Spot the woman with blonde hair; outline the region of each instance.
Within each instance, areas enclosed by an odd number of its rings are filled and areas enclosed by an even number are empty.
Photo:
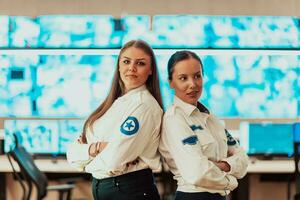
[[[107,97],[104,101],[88,118],[85,123],[82,136],[68,147],[67,158],[70,164],[80,170],[92,174],[93,178],[92,188],[94,199],[115,199],[122,200],[159,199],[159,195],[154,181],[152,171],[156,170],[160,170],[161,164],[158,149],[160,134],[161,117],[163,113],[156,60],[152,49],[146,42],[139,40],[133,40],[125,44],[122,48],[119,54],[117,66],[111,89]]]

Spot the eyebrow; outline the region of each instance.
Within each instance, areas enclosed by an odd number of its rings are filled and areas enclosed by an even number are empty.
[[[138,60],[147,60],[144,58],[137,58],[139,59],[135,59]],[[128,59],[132,60],[133,59],[125,56],[122,57]]]
[[[178,74],[178,76],[186,76],[188,74]],[[192,75],[195,75],[200,73],[201,75],[201,70],[197,72]]]

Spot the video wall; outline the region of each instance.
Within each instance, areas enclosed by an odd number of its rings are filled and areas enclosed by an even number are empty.
[[[223,118],[294,118],[300,115],[300,48],[300,27],[299,19],[292,17],[230,16],[197,16],[191,15],[127,16],[117,19],[107,15],[81,16],[52,15],[33,18],[18,16],[0,16],[0,117],[37,117],[86,118],[103,100],[109,91],[116,65],[118,50],[124,43],[132,39],[144,39],[155,49],[161,81],[161,88],[165,109],[172,103],[173,92],[169,87],[167,79],[167,62],[171,54],[177,49],[191,49],[198,53],[203,61],[205,71],[204,82],[204,91],[201,101],[215,114]],[[116,49],[116,53],[108,53],[112,49]],[[98,54],[92,53],[92,50],[98,50]],[[77,50],[74,54],[68,52],[72,50]],[[213,53],[216,49],[222,52]]]
[[[116,66],[117,56],[101,55],[34,55],[30,56],[10,55],[0,55],[0,117],[74,117],[83,118],[88,116],[104,99],[109,91]],[[299,92],[300,85],[299,76],[300,56],[284,55],[218,55],[204,56],[200,55],[203,62],[205,72],[204,79],[204,91],[200,100],[211,109],[213,113],[221,117],[264,118],[294,118],[300,115],[299,108],[300,97]],[[165,108],[171,104],[173,97],[173,92],[169,87],[167,79],[167,62],[170,55],[157,55],[161,89]]]
[[[33,18],[22,16],[0,16],[0,118],[14,118],[14,120],[5,120],[5,152],[9,151],[14,145],[12,134],[16,134],[21,143],[32,153],[57,155],[65,153],[67,144],[74,140],[82,131],[83,121],[72,118],[84,119],[103,101],[110,89],[116,65],[118,52],[122,45],[133,39],[143,39],[153,47],[157,60],[160,78],[160,85],[165,109],[171,105],[174,93],[170,88],[167,79],[167,63],[170,55],[178,49],[189,49],[195,51],[203,61],[204,69],[204,90],[200,101],[219,117],[248,119],[259,118],[296,118],[300,117],[300,20],[295,17],[253,16],[234,16],[160,15],[155,16],[139,15],[124,16],[118,19],[107,15],[52,15]],[[241,128],[242,145],[249,154],[283,154],[289,156],[293,153],[292,146],[293,141],[291,124],[265,126],[260,123]],[[280,145],[261,146],[260,142],[270,141],[270,134],[265,134],[265,131],[272,131],[272,139],[279,138]],[[18,119],[18,118],[42,118],[35,120]],[[64,120],[56,120],[48,118],[64,118]],[[276,133],[280,127],[283,131]]]

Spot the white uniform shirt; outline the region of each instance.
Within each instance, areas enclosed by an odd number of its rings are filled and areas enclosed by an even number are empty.
[[[177,190],[184,192],[203,192],[218,193],[222,195],[226,195],[237,186],[237,178],[242,178],[246,173],[248,162],[248,158],[245,152],[240,148],[236,142],[225,129],[218,119],[207,112],[202,112],[195,106],[184,102],[175,96],[174,103],[167,111],[164,116],[163,121],[160,147],[160,151],[167,163],[177,182],[178,186]],[[212,161],[226,161],[232,169],[227,173],[220,170]]]
[[[79,144],[76,141],[69,146],[67,152],[67,158],[70,164],[82,171],[92,173],[93,177],[100,179],[112,176],[115,176],[143,169],[149,168],[155,171],[161,171],[161,166],[160,157],[158,152],[158,148],[160,136],[160,128],[163,111],[155,99],[147,89],[145,85],[132,90],[117,99],[106,113],[93,124],[93,134],[90,129],[87,132],[87,144]],[[88,149],[90,144],[97,141],[104,142],[108,142],[108,144],[102,152],[98,154],[95,158],[91,158],[88,153]],[[127,163],[136,159],[140,160],[137,164],[128,166]]]

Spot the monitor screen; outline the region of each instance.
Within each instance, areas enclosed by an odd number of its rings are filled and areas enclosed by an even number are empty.
[[[44,117],[85,118],[103,102],[110,89],[116,67],[117,55],[90,55],[86,54],[74,55],[38,55],[33,53],[26,55],[0,55],[0,117]],[[225,50],[221,55],[210,55],[210,51],[195,52],[201,57],[204,68],[204,87],[200,101],[209,108],[211,112],[220,117],[253,118],[294,118],[300,115],[299,96],[300,80],[299,67],[300,55],[261,55],[254,51],[249,55],[236,55]],[[162,53],[155,52],[159,74],[161,91],[165,109],[171,105],[174,91],[169,87],[167,69],[167,63],[172,51],[166,51]]]
[[[34,18],[22,16],[13,16],[11,17],[10,18],[10,30],[9,35],[10,43],[10,47],[17,48],[36,48],[38,44],[40,32],[40,26],[36,23],[36,19]]]
[[[5,152],[9,152],[14,147],[15,143],[14,139],[13,134],[16,134],[19,143],[26,148],[27,151],[33,154],[38,155],[64,155],[66,152],[66,145],[75,140],[82,131],[83,124],[83,120],[4,120],[5,139],[5,143],[4,148]]]
[[[59,154],[65,154],[66,152],[67,145],[71,142],[73,142],[82,132],[82,130],[84,125],[84,121],[82,120],[60,120],[59,123],[60,127],[59,132],[58,146]]]
[[[35,77],[34,73],[38,60],[38,55],[20,55],[16,56],[12,55],[0,55],[0,117],[29,117],[35,115],[34,97],[35,99],[34,91],[34,87]]]
[[[52,15],[48,16],[39,16],[36,20],[40,27],[40,31],[39,40],[38,46],[42,48],[109,48],[116,48],[121,46],[121,35],[119,31],[115,31],[115,27],[116,25],[113,17],[108,15]]]
[[[0,16],[0,21],[1,25],[0,32],[0,48],[6,47],[4,48],[8,47],[9,43],[9,16]]]
[[[92,111],[96,109],[105,98],[110,89],[116,64],[116,56],[78,55],[56,55],[50,56],[40,56],[40,64],[37,68],[36,77],[36,103],[38,116],[49,117],[87,117]]]
[[[286,124],[264,123],[254,123],[242,122],[240,126],[240,141],[241,145],[246,151],[250,155],[276,156],[286,156],[291,157],[293,154],[293,124]]]
[[[300,142],[300,122],[298,122],[294,124],[294,141],[296,142]]]
[[[156,48],[238,48],[295,48],[299,47],[298,19],[294,17],[270,16],[238,16],[234,17],[224,16],[208,16],[186,15],[158,15],[153,16],[152,31],[155,35],[157,39],[153,45]]]

